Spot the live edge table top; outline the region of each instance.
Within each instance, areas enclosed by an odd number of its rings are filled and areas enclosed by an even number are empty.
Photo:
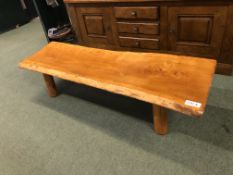
[[[190,115],[200,117],[204,112],[216,64],[215,60],[185,56],[155,53],[144,53],[126,52],[112,51],[85,47],[61,43],[52,42],[38,52],[22,61],[20,67],[79,83],[131,97],[154,104]]]

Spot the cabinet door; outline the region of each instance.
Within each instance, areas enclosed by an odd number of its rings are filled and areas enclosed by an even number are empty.
[[[80,29],[83,41],[87,44],[91,45],[100,44],[106,45],[114,43],[113,42],[112,32],[111,21],[111,10],[110,8],[94,7],[77,7],[76,10],[76,14],[77,14],[80,25]]]
[[[221,52],[221,54],[219,62],[225,64],[223,65],[225,68],[225,73],[227,70],[228,74],[231,74],[233,67],[233,5],[229,7],[228,11],[228,15],[227,26],[223,41],[223,46]]]
[[[168,11],[169,32],[168,37],[170,50],[192,55],[200,56],[204,56],[217,59],[220,53],[221,46],[223,38],[224,31],[226,24],[227,7],[208,6],[204,7],[192,6],[193,7],[170,7]]]

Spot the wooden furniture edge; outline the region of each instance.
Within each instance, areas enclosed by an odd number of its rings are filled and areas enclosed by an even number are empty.
[[[218,73],[226,75],[232,75],[233,73],[233,65],[229,64],[219,63],[217,64],[216,73]]]
[[[57,77],[63,79],[86,85],[104,90],[114,93],[124,95],[130,97],[157,105],[166,108],[180,112],[190,116],[200,117],[203,115],[206,104],[200,109],[194,108],[176,103],[172,100],[165,98],[146,93],[141,91],[124,87],[107,83],[99,81],[98,81],[84,77],[78,76],[72,73],[70,73],[54,70],[56,69],[49,69],[44,66],[37,65],[30,61],[26,59],[22,61],[21,61],[18,67],[45,74]],[[211,73],[214,74],[214,71]]]
[[[72,4],[77,4],[81,3],[79,4],[86,3],[117,3],[115,2],[120,3],[128,3],[132,2],[137,3],[150,2],[154,3],[152,2],[163,3],[191,3],[194,1],[192,0],[62,0],[65,2],[63,3]],[[228,3],[232,4],[232,1],[230,0],[221,0],[223,1],[219,0],[196,0],[196,2],[209,3],[214,3],[219,2],[224,3]]]

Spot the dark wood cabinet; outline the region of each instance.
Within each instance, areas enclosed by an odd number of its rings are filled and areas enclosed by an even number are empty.
[[[124,50],[154,52],[167,52],[177,54],[183,54],[216,59],[218,62],[217,72],[223,74],[231,74],[232,70],[233,61],[233,2],[229,0],[214,0],[210,1],[206,0],[200,1],[188,0],[175,0],[171,1],[159,0],[147,0],[143,1],[133,0],[128,1],[126,0],[121,1],[114,0],[93,2],[88,0],[65,0],[70,17],[76,33],[79,39],[79,44],[94,47],[116,50]]]

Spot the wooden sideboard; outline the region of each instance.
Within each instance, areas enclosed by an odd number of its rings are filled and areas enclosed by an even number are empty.
[[[216,59],[218,63],[217,69],[217,73],[229,75],[232,73],[233,66],[233,0],[143,0],[64,0],[74,29],[78,38],[79,44],[87,46],[116,50],[124,50],[158,52],[162,52],[188,55],[204,57]]]

